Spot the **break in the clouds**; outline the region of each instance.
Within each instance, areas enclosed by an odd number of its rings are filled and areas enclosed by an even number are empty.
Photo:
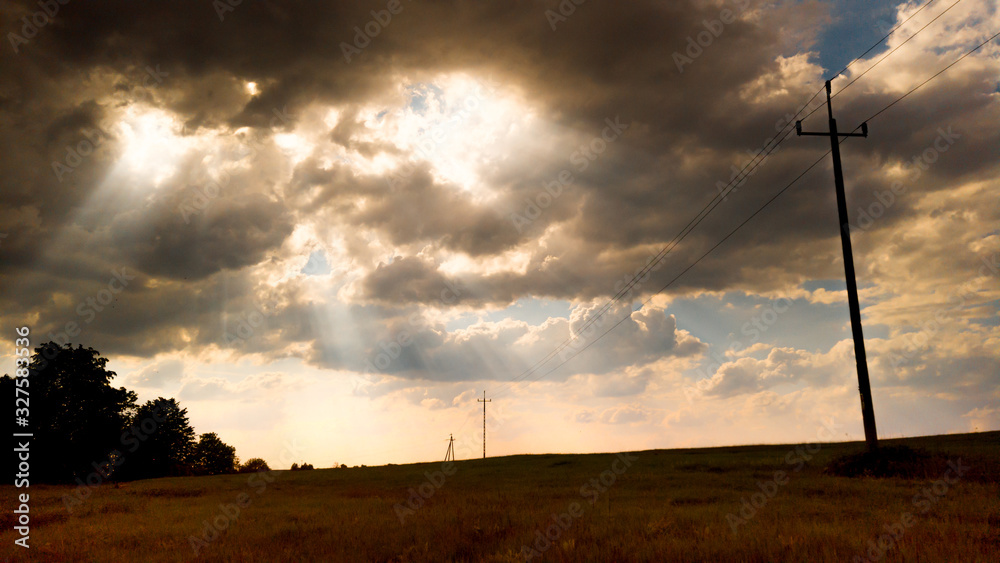
[[[0,182],[0,318],[5,327],[29,325],[36,337],[84,343],[110,356],[127,383],[152,396],[173,393],[192,406],[192,419],[230,430],[240,450],[278,450],[233,404],[274,399],[273,427],[289,434],[320,425],[349,435],[367,427],[388,450],[402,440],[390,428],[403,419],[414,431],[443,436],[476,412],[472,388],[498,392],[496,444],[500,451],[585,450],[765,440],[792,431],[811,437],[819,414],[842,418],[851,437],[860,433],[834,194],[827,159],[658,297],[639,307],[826,151],[823,139],[790,137],[591,330],[587,321],[672,239],[840,68],[920,7],[917,3],[707,1],[703,2],[393,2],[68,2],[53,10],[35,2],[3,1]],[[878,425],[902,434],[996,428],[1000,345],[1000,255],[998,45],[993,41],[869,123],[871,135],[842,144]],[[931,4],[833,81],[840,129],[852,128],[997,31],[1000,18],[995,2],[966,0],[907,42],[908,37],[949,7]],[[353,447],[349,438],[316,447],[312,460]],[[552,360],[517,384],[512,381],[554,351]],[[804,123],[812,131],[826,126],[822,108]],[[554,435],[533,436],[531,415]],[[616,442],[624,426],[634,444]]]

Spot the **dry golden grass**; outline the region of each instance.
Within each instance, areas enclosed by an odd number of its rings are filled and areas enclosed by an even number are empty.
[[[590,479],[607,479],[625,464],[615,454],[515,456],[458,462],[440,487],[423,486],[434,493],[401,524],[395,507],[428,480],[424,473],[441,470],[440,463],[365,468],[275,472],[264,474],[150,480],[100,488],[70,514],[60,499],[71,487],[31,486],[31,550],[15,548],[11,502],[19,490],[3,485],[4,511],[0,557],[5,561],[437,561],[523,562],[522,546],[532,546],[547,529],[556,537],[532,561],[855,561],[908,511],[915,519],[877,560],[890,562],[909,561],[995,562],[1000,551],[1000,432],[885,441],[918,447],[936,455],[920,478],[846,478],[823,472],[832,459],[860,449],[860,444],[823,444],[798,472],[786,457],[796,446],[763,446],[635,452],[635,459],[606,491],[596,494]],[[959,460],[972,468],[940,496],[932,491],[946,460]],[[215,538],[193,548],[189,538],[203,535],[204,522],[220,519],[241,500],[246,504]],[[773,494],[749,520],[732,529],[744,498],[751,502],[760,482]],[[924,513],[913,497],[929,486],[935,500]],[[776,470],[788,474],[772,486]]]

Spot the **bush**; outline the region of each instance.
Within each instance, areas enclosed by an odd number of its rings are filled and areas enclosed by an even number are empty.
[[[296,464],[298,463],[293,463],[290,469],[293,471],[302,470],[310,470],[314,469],[313,465],[306,463],[301,464],[303,465]]]
[[[932,478],[940,474],[946,466],[946,459],[921,450],[903,446],[882,446],[877,449],[843,456],[832,461],[826,469],[826,473],[847,477],[873,477]]]
[[[239,469],[239,473],[246,473],[266,471],[271,471],[266,461],[261,458],[251,458],[241,465]]]

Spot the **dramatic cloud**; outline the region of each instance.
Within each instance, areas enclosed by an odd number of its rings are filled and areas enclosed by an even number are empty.
[[[844,14],[844,2],[725,0],[572,3],[547,1],[483,2],[464,0],[387,3],[325,2],[73,2],[42,21],[36,1],[0,0],[7,21],[0,65],[0,167],[0,320],[5,327],[31,325],[34,343],[50,339],[91,345],[126,367],[128,383],[153,396],[173,392],[209,421],[211,406],[274,394],[321,414],[270,413],[268,420],[292,432],[311,424],[349,425],[300,390],[312,389],[348,412],[390,418],[384,405],[400,398],[432,426],[479,407],[469,389],[486,387],[521,403],[511,413],[546,407],[569,447],[589,449],[613,443],[611,429],[592,445],[576,441],[576,427],[628,426],[652,447],[661,431],[704,419],[741,429],[731,413],[810,417],[788,401],[800,397],[825,413],[856,417],[854,365],[827,140],[788,134],[797,118],[811,132],[827,128],[822,82],[918,8],[918,3],[875,2],[861,14]],[[880,419],[909,420],[905,405],[930,405],[944,413],[936,432],[995,426],[1000,348],[1000,208],[996,204],[1000,163],[1000,48],[994,40],[869,122],[869,137],[842,143],[854,248],[876,403]],[[948,6],[930,5],[832,81],[839,129],[850,131],[1000,29],[1000,11],[992,1],[967,0],[907,40]],[[532,425],[512,414],[503,425],[511,449],[560,448],[556,437],[531,443]],[[671,243],[731,180],[737,187],[676,246]],[[767,432],[747,427],[746,432],[703,431],[704,442],[758,440]],[[816,167],[718,248],[725,236],[817,160]],[[629,281],[669,244],[672,251],[634,286]],[[737,175],[765,146],[772,150],[747,178]]]

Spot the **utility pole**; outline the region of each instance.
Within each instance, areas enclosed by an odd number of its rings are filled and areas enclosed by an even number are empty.
[[[486,457],[486,403],[491,402],[491,399],[486,399],[486,392],[484,389],[484,395],[483,399],[477,399],[478,402],[482,402],[484,406],[483,407],[483,459],[487,458]]]
[[[451,435],[450,433],[449,444],[444,461],[446,462],[451,461],[455,461],[454,449],[453,444],[454,441],[452,433]]]
[[[826,81],[827,102],[829,119],[829,132],[802,132],[801,121],[796,121],[796,130],[798,135],[828,136],[830,138],[843,254],[852,330],[854,343],[865,436],[869,450],[877,450],[878,442],[862,327],[850,233],[850,227],[847,210],[840,151],[840,137],[868,137],[867,122],[861,125],[862,133],[838,133],[836,122],[833,116],[831,98],[831,81]]]

